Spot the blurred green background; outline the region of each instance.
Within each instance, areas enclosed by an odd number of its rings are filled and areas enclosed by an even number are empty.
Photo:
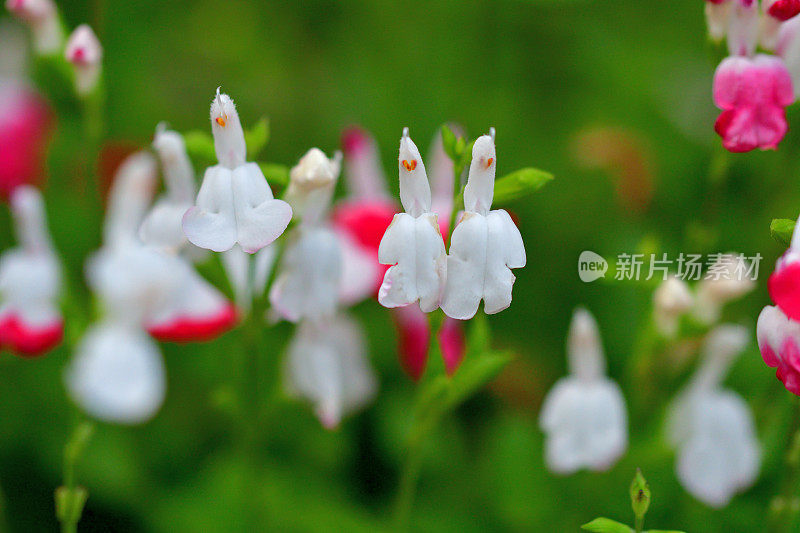
[[[599,319],[611,373],[627,394],[638,386],[624,376],[638,330],[649,320],[651,287],[630,283],[582,283],[577,276],[577,257],[583,249],[609,256],[646,249],[669,253],[734,251],[765,256],[757,290],[726,310],[726,317],[754,327],[759,309],[768,302],[765,280],[782,248],[769,237],[769,221],[776,217],[794,217],[800,208],[800,188],[797,183],[800,112],[789,109],[790,133],[777,152],[725,155],[713,130],[712,75],[720,55],[707,41],[701,1],[575,0],[276,2],[98,0],[57,2],[68,24],[92,23],[105,48],[107,134],[110,141],[147,145],[162,119],[181,131],[208,128],[208,105],[218,84],[235,99],[245,126],[268,114],[273,136],[262,158],[292,166],[311,145],[333,152],[346,125],[359,124],[373,132],[395,190],[394,160],[401,128],[408,125],[423,151],[442,122],[459,122],[473,138],[496,126],[499,173],[531,165],[553,172],[557,179],[534,195],[508,206],[519,217],[529,265],[518,271],[512,308],[490,318],[496,346],[514,350],[519,358],[486,390],[467,402],[435,431],[426,454],[411,526],[418,531],[572,531],[600,514],[631,522],[627,487],[637,466],[642,467],[654,494],[647,526],[695,531],[759,531],[771,496],[779,489],[790,396],[752,347],[740,358],[726,383],[745,397],[755,411],[759,435],[765,446],[763,472],[755,486],[722,510],[711,510],[682,490],[674,474],[674,459],[661,434],[665,406],[682,381],[664,378],[646,411],[632,404],[631,446],[624,458],[607,473],[557,477],[545,470],[537,415],[544,392],[565,372],[564,338],[573,307],[584,303]],[[163,346],[170,383],[166,404],[154,420],[134,429],[100,424],[78,468],[78,478],[90,491],[81,531],[228,531],[242,520],[241,477],[247,467],[240,459],[227,406],[238,376],[232,354],[240,342],[235,331],[208,345]],[[267,530],[373,531],[385,528],[399,473],[415,385],[399,370],[391,317],[370,300],[354,310],[368,328],[371,358],[380,376],[381,392],[372,406],[333,432],[324,431],[306,406],[285,400],[259,436],[260,490],[251,496]],[[62,371],[71,354],[65,346],[41,359],[28,361],[1,354],[0,367],[6,383],[0,390],[0,481],[13,531],[54,531],[53,489],[61,483],[61,450],[74,421],[62,385]],[[51,151],[47,195],[54,240],[76,284],[85,255],[99,245],[99,214],[61,193],[77,182],[82,134],[74,117],[63,116]],[[269,332],[265,351],[280,358],[291,330],[284,324]],[[8,214],[2,213],[2,244],[11,244]]]

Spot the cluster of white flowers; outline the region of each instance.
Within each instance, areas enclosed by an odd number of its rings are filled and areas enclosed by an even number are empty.
[[[400,197],[405,212],[396,214],[380,243],[379,262],[391,266],[386,273],[379,295],[380,304],[390,308],[404,306],[418,302],[423,312],[430,312],[440,307],[451,318],[465,320],[474,317],[483,298],[487,315],[499,312],[510,306],[515,278],[509,269],[523,267],[526,262],[524,246],[518,229],[506,211],[501,209],[491,211],[496,167],[494,132],[480,137],[474,143],[468,179],[464,192],[465,210],[453,232],[448,256],[445,249],[437,214],[432,211],[430,186],[422,159],[406,128],[401,139],[398,162],[400,178]]]

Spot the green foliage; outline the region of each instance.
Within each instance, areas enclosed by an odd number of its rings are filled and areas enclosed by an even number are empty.
[[[268,117],[263,117],[251,127],[244,132],[247,151],[247,156],[248,160],[255,160],[265,148],[269,141],[270,137],[270,125]]]
[[[270,185],[274,188],[282,188],[287,186],[289,181],[289,174],[290,170],[288,166],[279,164],[259,162],[259,165],[263,173]]]
[[[772,219],[770,226],[770,233],[774,239],[784,246],[788,247],[790,244],[795,225],[795,221],[790,219]]]
[[[601,517],[581,526],[581,529],[597,533],[633,533],[633,529],[626,525],[607,518],[603,518]]]
[[[206,165],[213,164],[216,160],[216,155],[213,138],[210,133],[199,130],[192,130],[183,134],[184,140],[188,154],[192,160],[201,165]]]
[[[523,168],[506,175],[495,182],[494,196],[493,203],[502,204],[519,199],[538,190],[553,179],[553,174],[536,168]]]

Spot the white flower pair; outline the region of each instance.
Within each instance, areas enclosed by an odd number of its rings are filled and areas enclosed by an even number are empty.
[[[524,246],[518,229],[506,211],[501,209],[490,211],[494,189],[496,162],[494,131],[477,139],[474,144],[468,181],[464,191],[465,212],[452,234],[449,257],[446,253],[437,215],[431,211],[431,190],[420,153],[405,128],[401,139],[399,155],[400,195],[405,212],[396,214],[379,245],[379,261],[390,266],[379,291],[379,303],[390,308],[409,305],[417,301],[423,311],[430,312],[439,307],[450,317],[463,320],[471,318],[477,311],[481,298],[485,303],[485,313],[494,314],[510,306],[515,278],[509,269],[523,267],[526,262]]]

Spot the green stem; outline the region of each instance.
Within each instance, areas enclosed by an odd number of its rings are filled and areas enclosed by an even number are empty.
[[[642,533],[644,525],[644,516],[639,517],[638,515],[635,519],[635,533]]]
[[[422,461],[422,450],[421,441],[410,447],[406,458],[401,476],[399,488],[394,507],[394,526],[397,531],[404,531],[407,529],[416,492]]]
[[[63,472],[64,484],[56,491],[56,513],[61,525],[61,533],[76,533],[77,525],[80,520],[86,497],[86,490],[77,486],[75,471],[76,465],[94,430],[94,424],[89,421],[78,422],[64,449],[63,466]]]
[[[785,456],[786,470],[780,493],[773,498],[770,505],[769,515],[770,531],[776,532],[791,531],[800,509],[800,499],[797,492],[800,487],[800,402],[793,396],[794,414],[790,429]]]

